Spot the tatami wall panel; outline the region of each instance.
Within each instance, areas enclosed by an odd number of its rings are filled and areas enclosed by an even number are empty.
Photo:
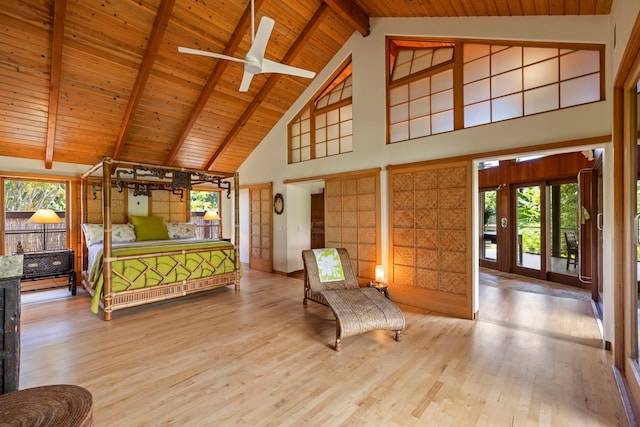
[[[432,164],[421,166],[395,166],[390,169],[390,211],[391,225],[390,230],[391,258],[390,285],[393,297],[400,302],[432,310],[464,317],[472,317],[471,300],[472,280],[471,249],[472,211],[471,164],[466,161],[452,164]]]
[[[325,201],[326,247],[344,247],[348,251],[357,276],[361,278],[371,279],[375,278],[375,266],[379,261],[380,215],[379,204],[380,196],[379,171],[362,174],[331,178],[325,181]]]

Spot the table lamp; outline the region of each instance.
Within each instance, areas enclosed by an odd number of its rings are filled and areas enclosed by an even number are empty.
[[[46,244],[47,240],[46,237],[47,228],[47,224],[56,224],[64,222],[52,209],[39,209],[26,221],[29,223],[38,224],[42,224],[43,247],[43,251],[46,251]]]
[[[375,268],[375,280],[376,284],[380,285],[384,283],[384,279],[385,275],[384,270],[384,266],[380,265],[376,265]]]
[[[213,222],[211,221],[220,221],[220,217],[216,211],[211,210],[206,212],[203,218],[203,220],[208,221],[210,221],[210,234],[211,238],[213,238],[213,234],[212,229]],[[221,227],[220,226],[220,231],[218,234],[218,239],[222,239]]]

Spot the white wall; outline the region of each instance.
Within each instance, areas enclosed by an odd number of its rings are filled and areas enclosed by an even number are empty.
[[[492,39],[609,43],[609,16],[575,17],[452,18],[442,19],[420,18],[394,18],[372,19],[371,33],[367,38],[355,33],[239,169],[240,179],[243,185],[273,182],[273,191],[288,194],[284,180],[301,178],[411,162],[541,144],[611,134],[611,106],[608,100],[577,107],[429,137],[390,145],[386,144],[385,37],[389,35],[404,35],[452,37],[468,37]],[[353,109],[354,123],[353,152],[341,155],[291,165],[287,165],[287,124],[350,53],[353,61]],[[288,264],[299,256],[291,253],[299,248],[288,245],[286,233],[276,232],[274,242],[274,266],[287,272],[294,271],[298,263]],[[387,193],[386,173],[382,173],[382,259],[385,264],[388,256]],[[288,226],[288,219],[279,218],[274,227]],[[289,194],[288,205],[293,202]],[[290,215],[286,209],[283,216]]]
[[[611,47],[613,33],[609,16],[573,16],[569,17],[493,17],[436,19],[428,18],[384,18],[371,20],[371,33],[367,38],[355,33],[239,169],[241,184],[273,182],[273,190],[287,195],[287,205],[298,205],[292,198],[299,196],[301,204],[304,192],[288,188],[282,181],[377,167],[384,168],[381,177],[382,242],[382,261],[388,268],[389,242],[387,175],[384,169],[387,165],[450,157],[472,153],[480,153],[611,134],[612,123],[611,89],[613,56]],[[386,143],[385,38],[390,35],[475,38],[491,40],[517,40],[607,44],[606,101],[428,137],[390,145]],[[353,61],[353,152],[346,154],[291,165],[287,164],[287,125],[350,53]],[[287,209],[275,225],[274,242],[274,268],[288,273],[299,269],[300,247],[292,242],[302,243],[288,234],[297,232],[301,217]],[[605,151],[605,203],[611,206],[612,189],[611,144],[602,144]],[[605,233],[605,267],[612,264],[610,257],[612,245],[611,233]],[[623,11],[625,23],[617,32],[617,37],[630,32],[629,23],[633,20]],[[612,218],[611,212],[605,211],[605,230],[611,230],[614,225],[607,218]],[[638,10],[637,0],[624,0],[625,5]],[[605,286],[611,288],[611,272],[605,271]],[[610,323],[605,329],[605,339],[611,339],[612,329]]]

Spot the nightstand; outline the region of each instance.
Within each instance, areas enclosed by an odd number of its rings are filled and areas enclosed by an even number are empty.
[[[68,277],[68,288],[72,295],[76,295],[76,276],[74,267],[75,259],[73,250],[69,249],[57,250],[39,252],[32,252],[24,253],[23,266],[23,274],[20,281],[32,281],[55,278]],[[48,286],[40,288],[37,287],[29,290],[38,290],[52,288]]]

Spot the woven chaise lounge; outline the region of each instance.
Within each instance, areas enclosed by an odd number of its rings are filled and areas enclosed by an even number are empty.
[[[341,339],[374,330],[394,330],[396,342],[401,340],[401,333],[405,325],[405,320],[403,314],[395,304],[373,288],[360,288],[352,268],[347,250],[343,248],[334,249],[338,254],[344,278],[343,280],[322,281],[316,256],[313,250],[303,250],[302,256],[305,269],[304,282],[304,302],[305,306],[308,299],[330,307],[336,318],[336,332],[335,351],[341,351]]]

